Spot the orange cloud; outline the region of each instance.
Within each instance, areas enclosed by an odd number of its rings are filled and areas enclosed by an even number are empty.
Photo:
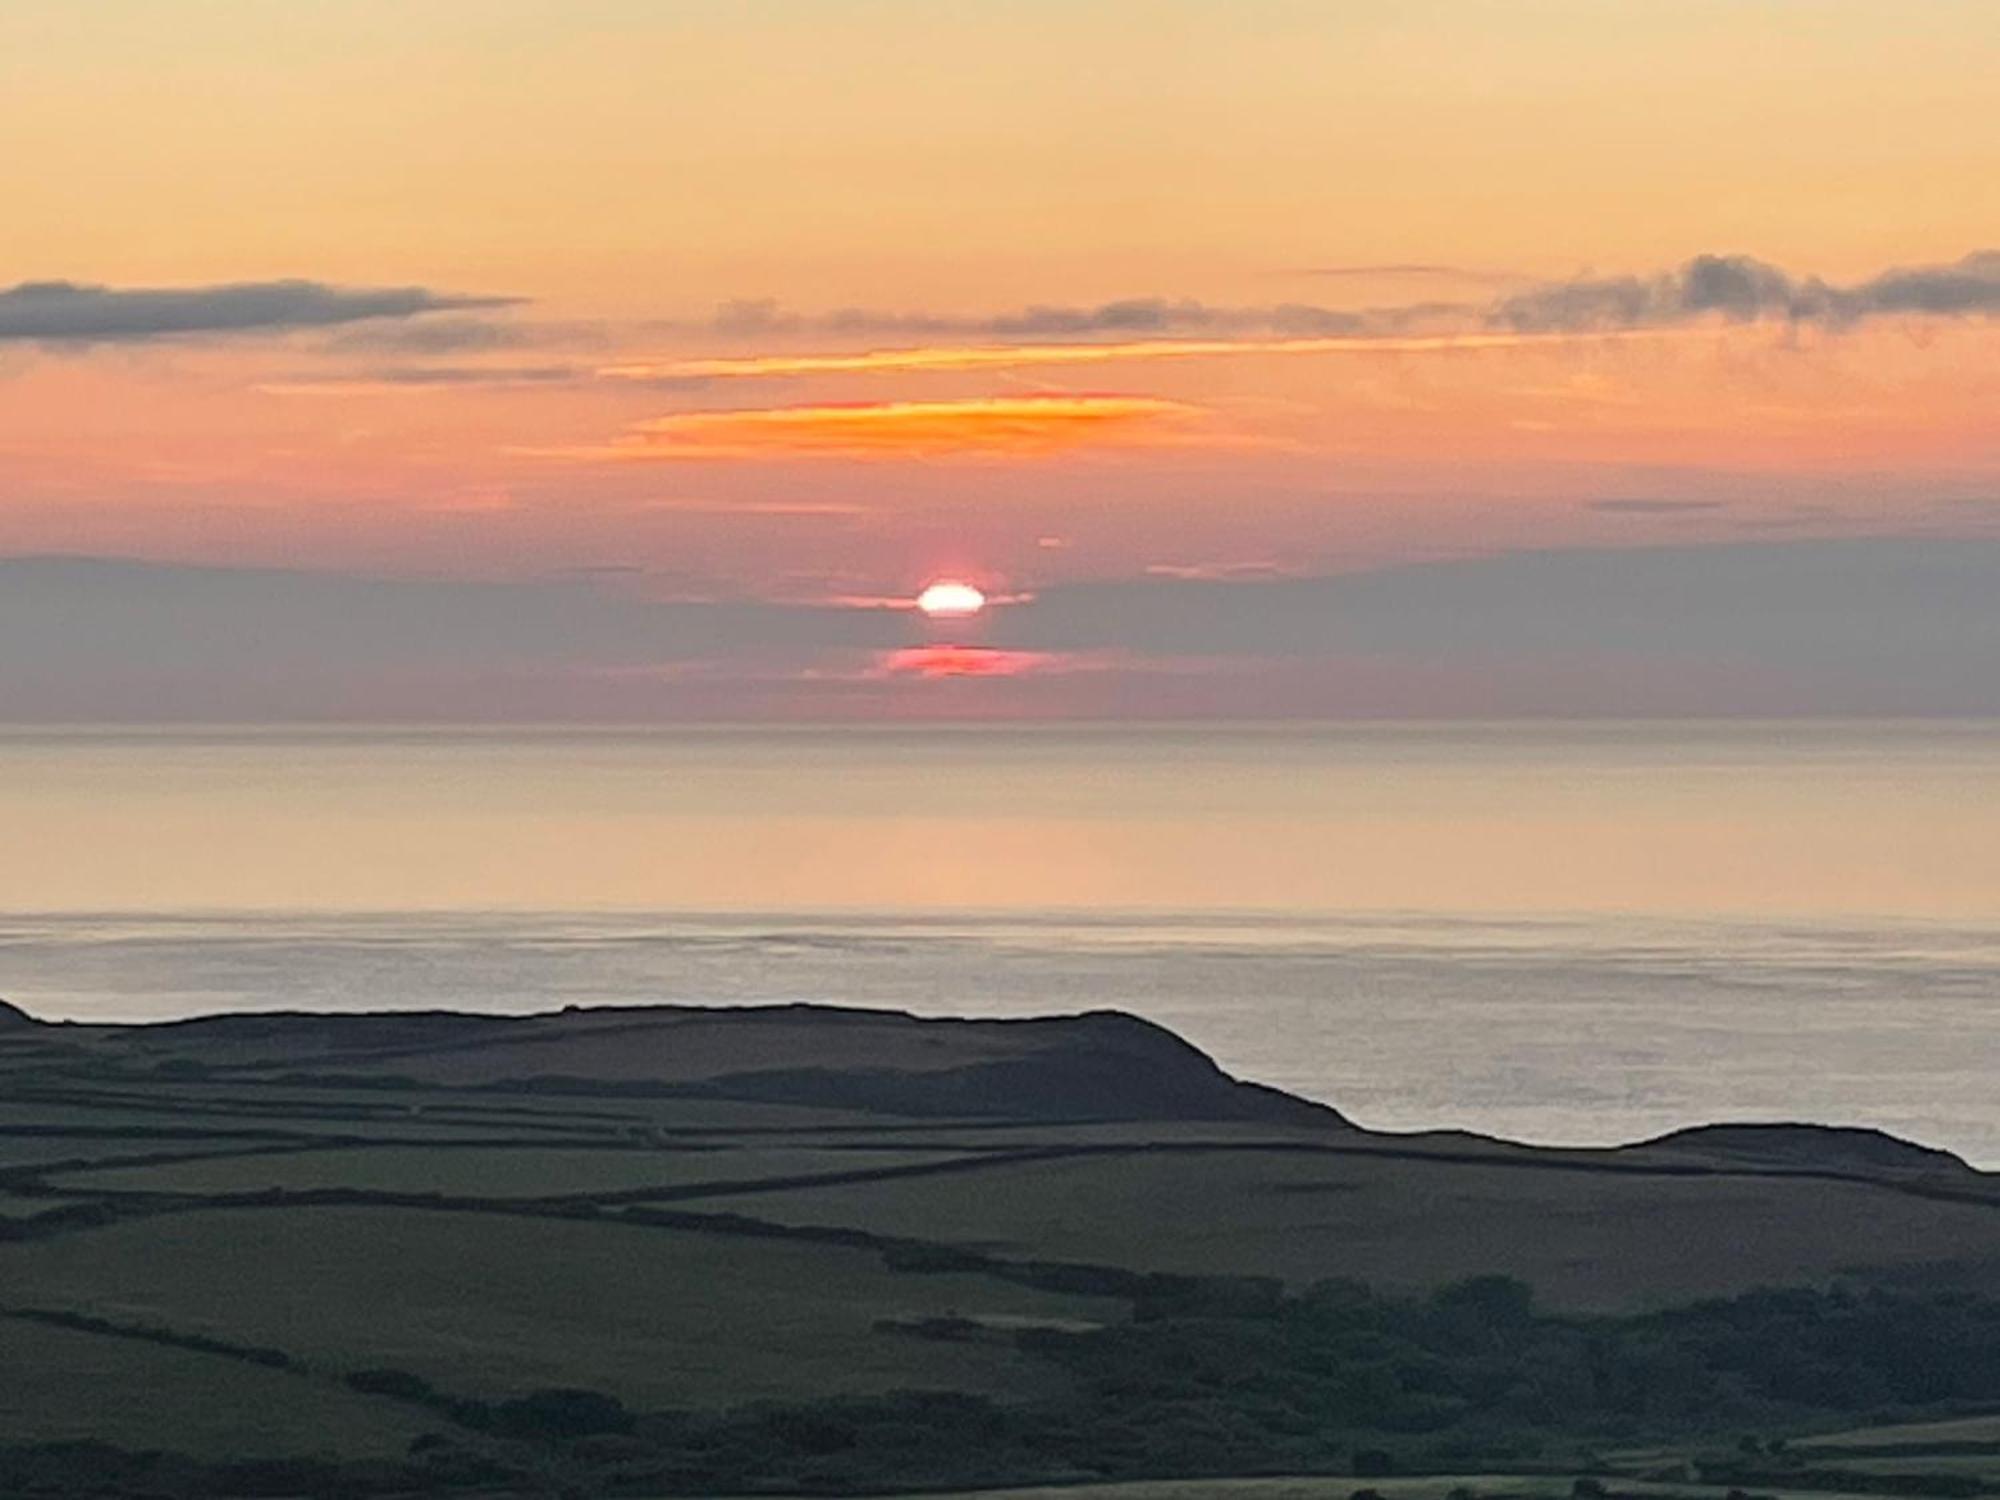
[[[878,660],[875,675],[896,677],[913,676],[928,678],[963,677],[1010,677],[1024,675],[1059,663],[1061,658],[1053,654],[955,645],[928,645],[885,653]]]
[[[1663,337],[1659,330],[1633,329],[1585,333],[1473,333],[1397,336],[1369,335],[1250,339],[1155,339],[1105,343],[957,345],[885,349],[858,352],[685,359],[604,366],[597,373],[607,378],[639,380],[706,378],[749,378],[849,373],[934,372],[1248,355],[1393,354],[1479,350],[1587,340],[1596,342]]]
[[[1010,678],[1026,676],[1067,676],[1116,672],[1185,671],[1188,663],[1179,659],[1147,660],[1122,651],[1036,651],[945,643],[935,643],[877,653],[860,680],[881,680],[887,678]]]
[[[640,423],[618,442],[597,447],[540,450],[550,456],[604,460],[659,461],[812,457],[883,459],[968,454],[1032,456],[1100,444],[1133,444],[1167,440],[1206,411],[1190,404],[1148,397],[1113,395],[1036,395],[927,402],[905,401],[818,405],[680,413]]]

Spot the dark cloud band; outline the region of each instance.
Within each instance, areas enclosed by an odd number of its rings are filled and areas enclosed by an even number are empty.
[[[1716,316],[1742,322],[1780,320],[1842,326],[1882,315],[1980,316],[2000,313],[2000,251],[1980,251],[1949,264],[1892,269],[1852,286],[1839,286],[1746,256],[1701,254],[1663,273],[1537,283],[1493,301],[1427,301],[1357,309],[1332,308],[1301,302],[1229,307],[1184,298],[1134,297],[1087,305],[1036,304],[1007,313],[968,316],[853,308],[816,316],[789,311],[773,301],[727,302],[700,331],[744,338],[804,335],[930,338],[1128,340],[1155,337],[1365,337],[1482,326],[1524,333],[1565,333],[1665,326]],[[1450,272],[1442,265],[1321,269],[1318,273]]]
[[[1243,307],[1217,306],[1190,299],[1139,297],[1088,305],[1037,305],[982,317],[850,308],[818,316],[795,313],[769,301],[737,301],[722,305],[705,331],[745,337],[797,334],[973,338],[1136,337],[1183,334],[1223,334],[1333,335],[1366,333],[1379,327],[1379,315],[1296,303]]]
[[[1946,265],[1892,269],[1866,281],[1843,288],[1814,277],[1797,277],[1778,267],[1746,256],[1698,255],[1672,271],[1649,277],[1585,278],[1538,286],[1503,299],[1489,314],[1492,324],[1527,333],[1670,324],[1716,315],[1737,321],[1778,320],[1839,326],[1882,315],[1978,316],[2000,313],[2000,251],[1980,251]]]
[[[1160,717],[1163,707],[1261,717],[1389,711],[1434,714],[1982,715],[2000,713],[2000,540],[1941,536],[1768,541],[1519,553],[1326,576],[1265,576],[1191,564],[1146,576],[1055,584],[993,610],[976,642],[939,635],[912,611],[833,601],[646,599],[642,580],[586,572],[516,583],[404,579],[67,558],[0,558],[0,721],[313,718],[337,703],[345,715],[438,716],[439,704],[477,719],[727,716],[745,708],[797,711],[828,683],[982,676],[995,682],[1190,672],[1207,684],[1166,699],[1153,689],[1091,711]]]
[[[434,312],[515,305],[517,299],[444,294],[421,287],[352,288],[296,279],[176,288],[114,288],[61,281],[29,282],[0,292],[0,340],[57,343],[128,342],[180,336],[327,327],[374,319],[404,319]]]

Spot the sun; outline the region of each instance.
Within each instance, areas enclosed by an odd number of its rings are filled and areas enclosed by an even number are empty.
[[[982,591],[972,585],[954,580],[937,580],[925,587],[915,600],[916,607],[931,618],[960,619],[978,614],[985,608],[987,601]]]

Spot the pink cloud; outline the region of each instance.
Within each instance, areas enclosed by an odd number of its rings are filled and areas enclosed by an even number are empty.
[[[1012,677],[1052,670],[1075,670],[1061,654],[954,645],[927,645],[886,652],[877,658],[872,675],[887,677]]]

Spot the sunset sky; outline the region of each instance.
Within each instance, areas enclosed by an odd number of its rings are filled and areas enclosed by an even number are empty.
[[[1129,714],[2000,711],[1987,581],[2000,585],[2000,7],[1987,0],[662,0],[10,1],[0,18],[0,558],[0,717],[586,717]],[[1868,652],[1805,662],[1758,608],[1855,606]],[[1633,581],[1741,634],[1673,620],[1598,651]],[[939,577],[977,584],[993,604],[949,630],[902,607]],[[1530,629],[1507,600],[1570,599]],[[269,642],[254,663],[211,648],[248,632]],[[1961,652],[1915,686],[1906,666]],[[1442,636],[1412,598],[1459,618]]]

